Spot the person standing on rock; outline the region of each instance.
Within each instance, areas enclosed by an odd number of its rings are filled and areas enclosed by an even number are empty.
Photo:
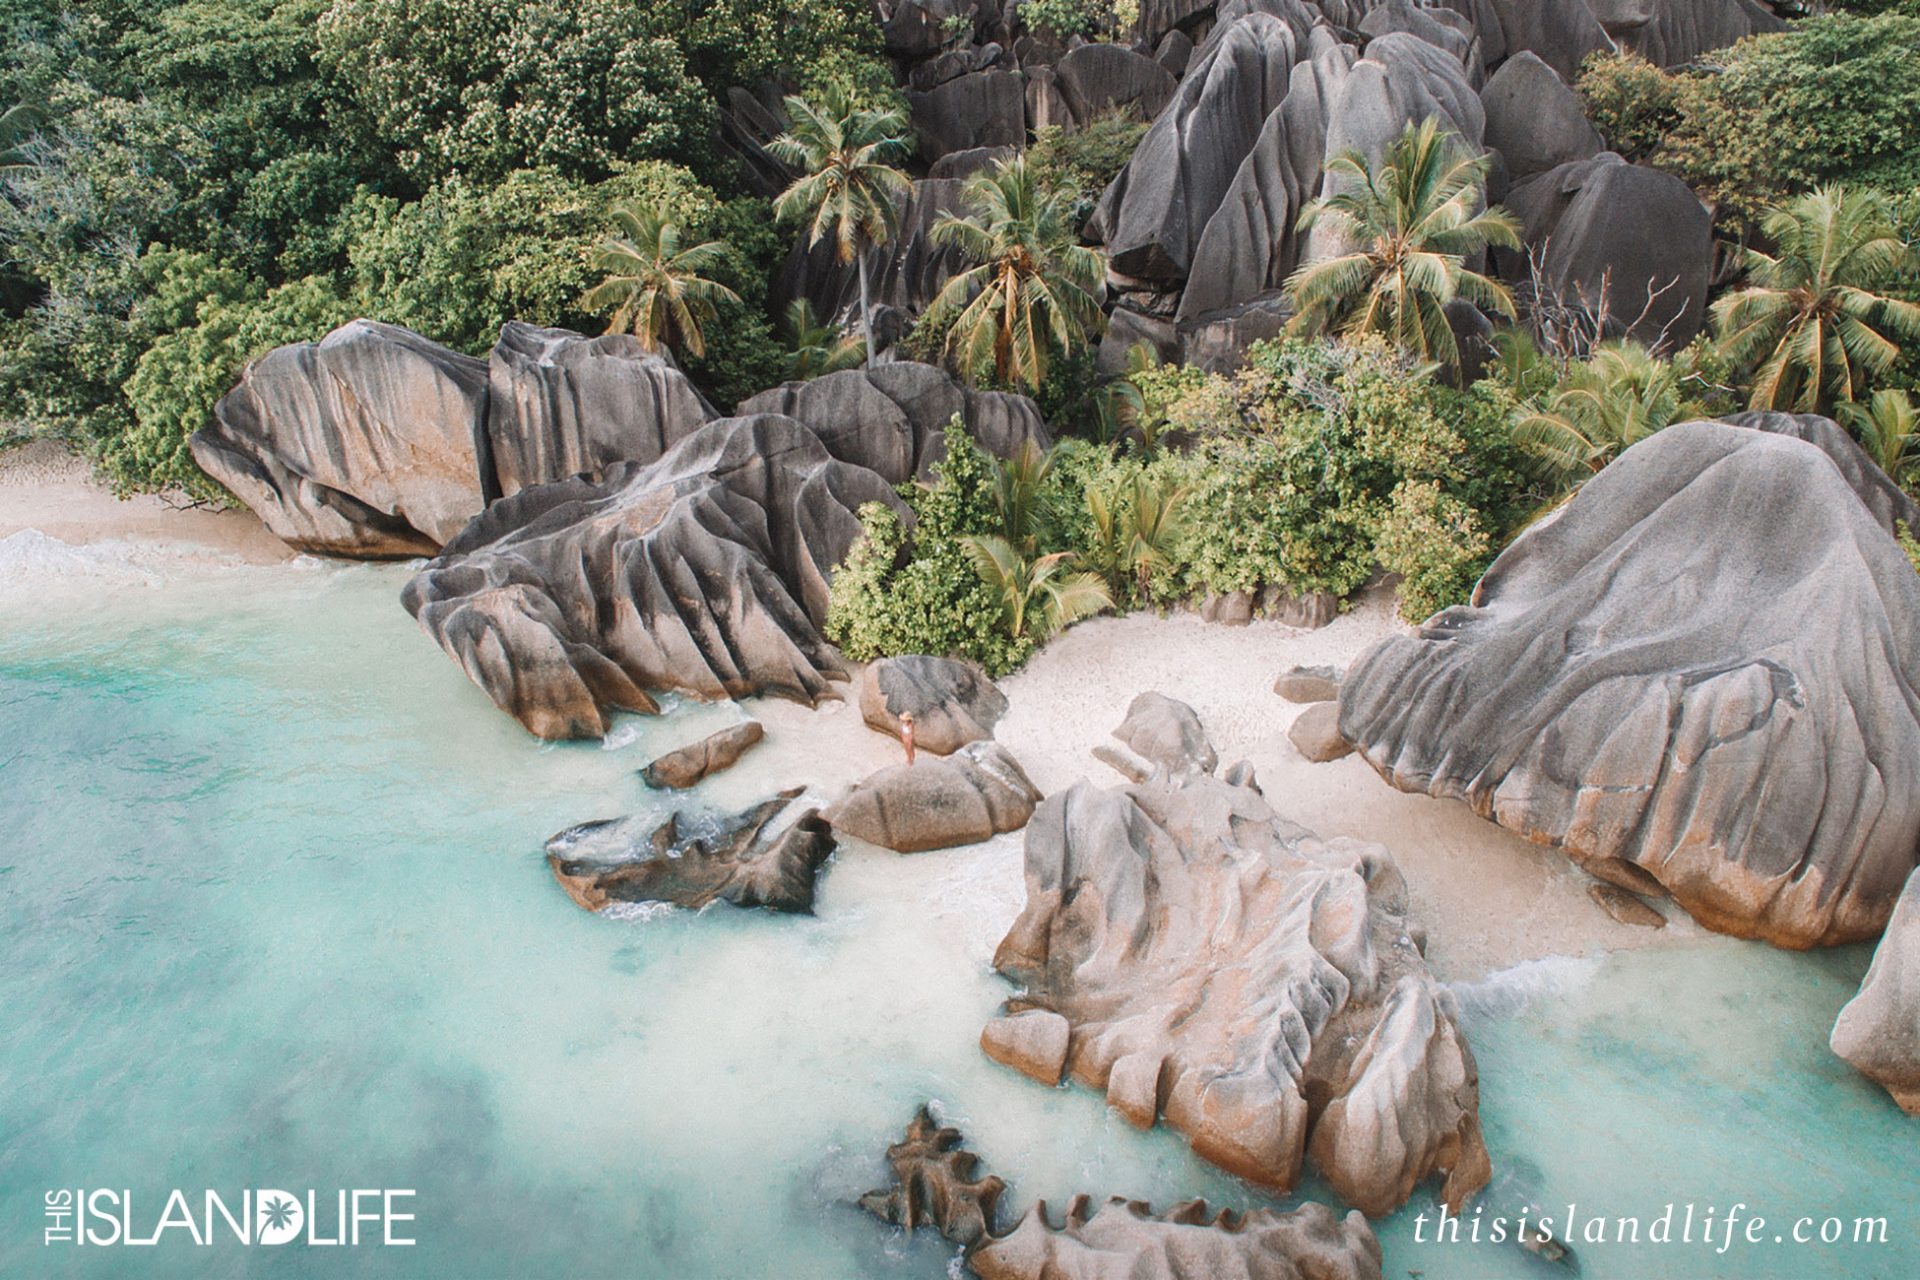
[[[905,750],[906,764],[910,767],[914,762],[915,752],[914,715],[910,712],[904,712],[899,716],[900,732],[900,738]]]

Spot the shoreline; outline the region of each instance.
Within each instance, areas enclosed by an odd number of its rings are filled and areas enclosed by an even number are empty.
[[[1285,732],[1301,709],[1272,693],[1274,677],[1293,665],[1327,664],[1343,669],[1375,640],[1406,628],[1395,615],[1392,594],[1375,588],[1323,629],[1303,630],[1261,620],[1241,627],[1205,622],[1189,612],[1164,617],[1148,612],[1084,621],[1053,640],[1021,670],[999,681],[1011,705],[996,734],[1045,794],[1085,780],[1103,788],[1120,784],[1120,776],[1090,753],[1109,738],[1135,695],[1154,690],[1194,706],[1224,765],[1248,759],[1276,811],[1323,837],[1350,837],[1384,845],[1409,881],[1413,918],[1427,929],[1429,964],[1444,982],[1473,982],[1529,962],[1701,939],[1712,935],[1676,911],[1660,931],[1618,924],[1586,896],[1588,877],[1554,849],[1534,845],[1472,813],[1463,803],[1396,791],[1356,754],[1324,765],[1308,762],[1290,744]],[[151,494],[121,501],[90,475],[86,462],[49,440],[0,452],[0,540],[31,529],[72,546],[128,542],[250,565],[285,564],[297,557],[249,511],[182,508]],[[849,683],[844,700],[811,709],[773,699],[749,699],[740,710],[765,724],[768,736],[748,766],[719,774],[700,789],[714,804],[745,804],[759,798],[768,775],[803,782],[824,798],[898,759],[897,743],[864,727]]]

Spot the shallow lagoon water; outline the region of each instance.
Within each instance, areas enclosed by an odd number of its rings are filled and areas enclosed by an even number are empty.
[[[1011,1185],[1008,1204],[1118,1193],[1165,1203],[1195,1195],[1238,1208],[1266,1201],[1194,1160],[1172,1134],[1134,1132],[1084,1089],[1044,1090],[984,1059],[976,1035],[1006,990],[988,968],[993,946],[1020,906],[1019,838],[913,858],[844,848],[828,868],[812,919],[715,909],[607,921],[580,911],[552,884],[539,850],[543,838],[570,823],[658,806],[633,771],[710,708],[622,722],[613,745],[539,745],[489,705],[398,608],[404,567],[149,568],[48,562],[46,550],[0,597],[0,1276],[819,1277],[945,1277],[952,1253],[924,1235],[909,1243],[848,1206],[882,1177],[879,1153],[927,1098]],[[1825,1050],[1826,1031],[1868,963],[1864,947],[1804,956],[1722,941],[1602,959],[1541,962],[1463,990],[1498,1177],[1484,1214],[1541,1204],[1652,1218],[1667,1201],[1745,1202],[1753,1214],[1888,1217],[1888,1245],[1576,1246],[1584,1277],[1909,1277],[1920,1273],[1920,1128]],[[127,1188],[149,1222],[169,1189],[386,1187],[416,1189],[412,1249],[196,1246],[177,1232],[152,1250],[41,1245],[43,1193],[52,1187]],[[1415,1206],[1380,1225],[1390,1275],[1442,1280],[1567,1275],[1509,1245],[1416,1244]]]

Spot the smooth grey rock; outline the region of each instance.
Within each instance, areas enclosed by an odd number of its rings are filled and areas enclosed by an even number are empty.
[[[827,819],[837,831],[880,847],[906,853],[977,843],[1026,825],[1040,796],[1012,756],[1000,744],[987,740],[967,744],[951,755],[883,769],[860,783],[827,811]]]
[[[1211,773],[1218,764],[1217,754],[1197,716],[1189,705],[1155,692],[1139,694],[1131,703],[1122,724],[1113,731],[1113,736],[1157,768],[1176,774],[1194,772]]]
[[[749,721],[720,730],[699,741],[656,758],[640,772],[647,786],[658,789],[685,789],[734,764],[751,748],[764,739],[764,728],[758,721]]]
[[[1841,1011],[1830,1039],[1831,1050],[1887,1089],[1906,1113],[1920,1117],[1920,871],[1909,877],[1858,993]]]
[[[1298,704],[1338,700],[1341,672],[1330,665],[1293,666],[1278,677],[1273,687],[1274,693],[1286,700]]]
[[[1588,886],[1588,896],[1618,923],[1632,926],[1658,929],[1666,926],[1665,916],[1633,893],[1609,882],[1597,882]]]
[[[1176,80],[1184,75],[1194,51],[1194,43],[1184,31],[1172,30],[1160,39],[1154,50],[1154,59]]]
[[[1205,314],[1182,324],[1179,329],[1183,361],[1211,373],[1232,374],[1244,363],[1244,353],[1254,343],[1280,337],[1292,316],[1292,309],[1282,293],[1274,291],[1256,296],[1231,308]]]
[[[1258,791],[1197,772],[1161,773],[1144,784],[1101,791],[1084,782],[1041,803],[1026,833],[1026,905],[995,954],[994,966],[1020,990],[1005,1012],[1019,1019],[1038,1009],[1067,1022],[1065,1068],[1076,1081],[1106,1091],[1108,1104],[1138,1128],[1162,1121],[1187,1137],[1197,1155],[1265,1190],[1293,1188],[1308,1157],[1339,1197],[1369,1215],[1389,1212],[1432,1175],[1445,1176],[1442,1198],[1457,1208],[1486,1182],[1490,1169],[1478,1122],[1477,1070],[1457,1023],[1453,996],[1430,976],[1407,928],[1405,883],[1385,849],[1348,840],[1324,841],[1277,815]],[[1049,1054],[1032,1053],[1033,1068],[989,1047],[990,1054],[1046,1082],[1056,1071]],[[999,1021],[988,1028],[1003,1046],[1013,1040]]]
[[[970,742],[992,738],[994,727],[1007,710],[1007,698],[976,664],[948,658],[908,655],[878,659],[868,664],[860,679],[859,704],[865,724],[890,737],[899,738],[901,730],[900,716],[905,712],[913,715],[916,748],[937,755],[948,755]]]
[[[816,873],[836,847],[830,833],[813,808],[802,808],[775,834],[768,829],[790,809],[800,792],[795,789],[734,816],[676,813],[663,822],[649,815],[580,824],[552,837],[545,846],[550,868],[557,881],[580,906],[597,913],[617,904],[663,902],[698,909],[716,901],[793,913],[811,913]]]
[[[1577,76],[1580,65],[1589,54],[1614,51],[1615,45],[1583,0],[1490,0],[1498,17],[1509,57],[1525,50],[1535,53],[1570,85]]]
[[[964,180],[976,174],[991,170],[1015,154],[1013,146],[981,147],[947,153],[929,167],[929,177],[941,180]]]
[[[1156,1216],[1147,1203],[1114,1196],[1095,1212],[1087,1195],[1070,1201],[1062,1226],[1052,1226],[1045,1201],[1037,1203],[1007,1236],[988,1239],[967,1261],[972,1272],[986,1280],[1208,1280],[1381,1280],[1382,1248],[1363,1215],[1353,1210],[1342,1216],[1314,1201],[1285,1212],[1260,1207],[1244,1214],[1211,1210],[1203,1199],[1183,1202]]]
[[[1125,308],[1116,308],[1111,314],[1096,357],[1096,372],[1104,377],[1119,377],[1127,372],[1133,347],[1144,344],[1162,363],[1178,358],[1179,339],[1172,322]]]
[[[1118,108],[1129,110],[1144,122],[1153,120],[1171,99],[1179,86],[1175,76],[1154,60],[1115,44],[1093,43],[1070,51],[1054,68],[1057,83],[1075,119],[1083,126],[1101,113]]]
[[[1325,763],[1340,759],[1352,753],[1353,747],[1341,734],[1339,726],[1339,704],[1334,701],[1321,701],[1307,706],[1295,717],[1287,732],[1289,740],[1305,759],[1315,763]]]
[[[1675,67],[1751,35],[1783,31],[1787,25],[1778,15],[1753,0],[1586,0],[1597,21],[1621,49],[1632,51],[1661,67]]]
[[[1245,626],[1251,624],[1255,606],[1254,592],[1246,591],[1236,591],[1223,594],[1210,594],[1202,602],[1199,612],[1203,621],[1215,624]]]
[[[1025,71],[1026,79],[1025,100],[1027,127],[1036,134],[1044,128],[1059,128],[1070,133],[1077,125],[1053,68],[1047,66],[1034,66]]]
[[[907,97],[922,156],[933,162],[950,153],[983,147],[1016,146],[1024,143],[1026,124],[1024,83],[1016,73],[994,70],[970,73],[944,83],[925,93],[909,91]]]
[[[1824,437],[1832,451],[1789,434],[1710,421],[1675,425],[1628,449],[1557,513],[1516,537],[1482,579],[1473,604],[1440,612],[1414,637],[1388,637],[1354,663],[1341,687],[1341,731],[1390,782],[1404,790],[1452,798],[1618,883],[1618,868],[1635,864],[1708,928],[1796,947],[1854,942],[1880,932],[1920,850],[1920,720],[1911,691],[1920,685],[1920,579],[1872,506],[1880,490],[1855,487],[1866,461],[1840,432]]]
[[[1522,52],[1509,59],[1483,88],[1480,95],[1486,112],[1486,144],[1502,153],[1511,178],[1516,180],[1568,163],[1588,159],[1603,150],[1603,141],[1586,117],[1579,96],[1548,66],[1532,52]]]
[[[1358,26],[1359,32],[1370,39],[1396,32],[1410,35],[1450,54],[1460,63],[1472,84],[1477,85],[1484,79],[1485,68],[1477,41],[1469,30],[1462,30],[1455,16],[1447,11],[1415,6],[1410,0],[1385,0],[1369,10]]]
[[[741,414],[775,413],[792,417],[814,430],[833,457],[876,471],[894,485],[926,476],[946,455],[945,434],[957,414],[974,442],[993,456],[1012,459],[1030,445],[1045,453],[1053,443],[1036,405],[1029,397],[1012,393],[974,390],[936,366],[895,360],[869,368],[844,370],[810,380],[786,383],[741,402]]]
[[[822,634],[830,574],[861,534],[857,511],[867,501],[905,510],[891,483],[873,470],[835,459],[812,430],[787,417],[760,415],[711,422],[651,464],[618,463],[598,482],[574,479],[534,487],[492,505],[407,584],[402,603],[496,703],[545,739],[605,735],[608,709],[654,710],[649,691],[678,690],[709,700],[773,694],[816,703],[845,668]]]
[[[247,365],[238,386],[217,403],[213,421],[195,432],[188,443],[196,463],[255,512],[270,531],[300,551],[363,558],[403,558],[432,554],[483,508],[484,498],[477,446],[487,394],[487,366],[395,326],[355,319],[317,342],[281,346]]]
[[[1270,586],[1262,589],[1259,607],[1260,614],[1282,624],[1302,629],[1318,629],[1331,623],[1340,614],[1340,599],[1329,592],[1315,592],[1296,594],[1284,587]]]
[[[487,436],[500,495],[578,474],[596,475],[617,461],[650,462],[716,416],[692,384],[666,356],[646,352],[631,334],[611,334],[591,338],[566,330],[510,322],[504,326],[488,360]]]

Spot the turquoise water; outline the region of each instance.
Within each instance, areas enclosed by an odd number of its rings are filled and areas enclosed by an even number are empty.
[[[814,919],[714,910],[619,921],[584,914],[550,882],[539,842],[560,827],[653,804],[633,775],[672,722],[627,721],[617,747],[537,744],[485,702],[398,608],[404,568],[175,569],[144,577],[105,564],[61,586],[9,573],[0,603],[0,1276],[815,1277],[945,1277],[950,1251],[879,1229],[847,1203],[880,1180],[879,1154],[921,1100],[933,1098],[1012,1187],[1010,1203],[1089,1193],[1257,1203],[1162,1132],[1136,1134],[1084,1090],[1046,1091],[984,1060],[975,1038],[1004,992],[987,961],[1019,903],[1019,840],[912,858],[844,849],[827,870]],[[1920,1127],[1825,1051],[1826,1030],[1865,969],[1864,949],[1805,956],[1724,943],[1589,962],[1547,962],[1465,992],[1499,1178],[1486,1213],[1522,1200],[1653,1217],[1666,1201],[1746,1202],[1754,1213],[1889,1217],[1884,1246],[1576,1247],[1585,1277],[1909,1277],[1920,1273]],[[55,1187],[129,1189],[138,1230],[155,1220],[167,1190],[414,1188],[414,1248],[196,1247],[178,1231],[148,1250],[41,1245],[43,1193]],[[1567,1274],[1509,1246],[1415,1244],[1413,1208],[1382,1225],[1388,1273],[1440,1280]]]

